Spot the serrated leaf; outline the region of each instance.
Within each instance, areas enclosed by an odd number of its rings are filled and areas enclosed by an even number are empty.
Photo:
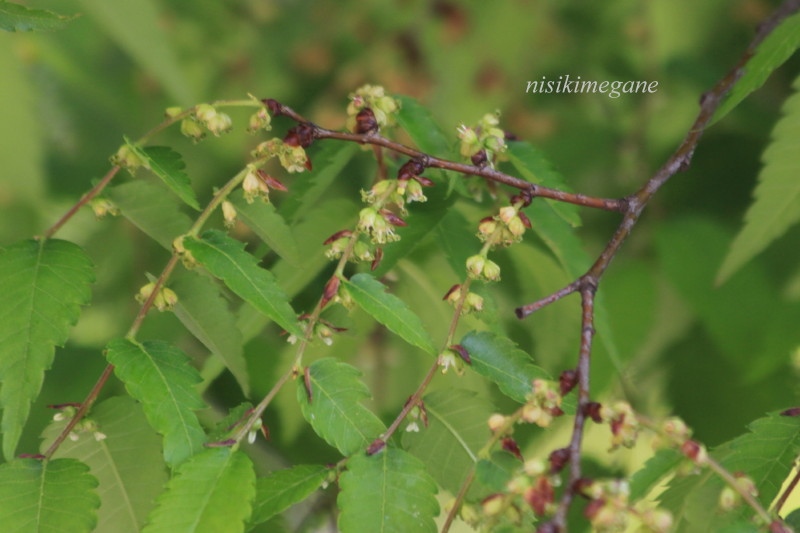
[[[630,481],[630,497],[631,501],[636,501],[645,497],[659,482],[663,478],[669,474],[674,472],[675,468],[684,458],[680,452],[671,448],[664,448],[656,452],[645,464],[642,468],[634,473]]]
[[[89,284],[95,280],[91,260],[79,246],[63,240],[26,240],[0,250],[0,291],[4,302],[0,310],[0,403],[3,409],[2,429],[3,435],[3,452],[6,458],[12,458],[30,410],[30,405],[40,392],[45,372],[52,364],[56,346],[62,346],[67,340],[70,326],[77,322],[80,306],[89,303],[91,295]]]
[[[267,476],[257,479],[256,486],[256,495],[253,506],[253,513],[250,521],[251,525],[259,524],[286,510],[293,505],[306,499],[319,488],[326,479],[329,473],[329,469],[321,465],[299,465],[288,469],[272,472]]]
[[[167,194],[163,186],[153,181],[137,179],[111,188],[107,188],[105,193],[120,210],[122,215],[147,235],[153,239],[166,249],[171,251],[173,240],[180,235],[184,234],[191,227],[192,221],[187,215],[180,211],[180,203],[173,195]]]
[[[209,442],[219,442],[230,437],[240,428],[240,424],[247,418],[253,406],[250,402],[243,402],[229,411],[223,418],[216,423],[214,429],[209,432]]]
[[[519,348],[509,339],[490,332],[474,332],[470,332],[462,339],[461,344],[469,353],[471,360],[470,368],[497,384],[503,393],[518,402],[525,403],[527,394],[532,391],[532,380],[537,379],[551,379],[547,372],[532,363],[530,356]]]
[[[329,357],[313,362],[308,368],[310,384],[311,402],[303,379],[297,379],[297,398],[304,416],[318,435],[346,456],[350,455],[366,447],[385,430],[385,426],[375,414],[360,403],[371,395],[365,384],[357,378],[362,374],[358,369]]]
[[[209,349],[213,354],[221,359],[236,379],[245,395],[249,395],[249,378],[246,361],[243,354],[243,340],[236,324],[236,317],[230,310],[217,285],[214,281],[205,276],[190,272],[177,278],[172,287],[178,296],[178,302],[175,306],[174,313],[189,331]]]
[[[255,494],[255,475],[252,463],[244,452],[225,447],[206,449],[182,464],[162,495],[158,498],[157,506],[148,518],[148,523],[141,533],[239,533],[244,531],[244,522],[250,517],[252,500]]]
[[[315,169],[311,172],[304,172],[289,184],[290,192],[277,210],[279,214],[294,225],[314,206],[350,161],[359,151],[358,146],[353,143],[340,143],[333,142],[324,144],[319,151],[310,155]]]
[[[416,145],[424,152],[437,157],[449,158],[453,157],[453,142],[449,140],[440,127],[433,118],[429,110],[410,97],[402,95],[395,96],[400,101],[401,106],[397,116],[397,122],[409,135]]]
[[[385,533],[435,533],[437,529],[433,519],[440,511],[435,497],[436,491],[435,483],[426,472],[423,463],[406,452],[393,448],[387,448],[381,452],[371,456],[360,454],[354,456],[348,461],[347,471],[342,474],[339,482],[341,489],[337,501],[340,511],[338,526],[342,533],[380,532]]]
[[[97,515],[98,521],[93,533],[138,533],[154,503],[155,498],[161,491],[168,478],[161,451],[161,439],[149,425],[140,405],[128,397],[114,397],[92,407],[90,420],[97,426],[91,431],[74,430],[73,434],[77,440],[66,439],[57,450],[54,457],[77,459],[90,467],[91,473],[99,482],[97,491],[101,501]],[[67,424],[66,420],[53,423],[44,430],[42,450],[47,449]],[[95,432],[100,432],[104,438],[99,438]]]
[[[256,259],[244,250],[244,244],[219,231],[210,230],[197,237],[184,239],[183,244],[196,260],[214,276],[223,280],[232,291],[284,328],[288,333],[303,337],[303,332],[297,320],[297,315],[292,308],[285,293],[278,285],[272,273],[258,266]]]
[[[114,372],[125,385],[131,396],[141,402],[150,424],[164,436],[164,458],[171,467],[176,466],[201,449],[206,435],[193,411],[206,406],[193,386],[201,380],[199,374],[189,363],[187,356],[178,349],[165,342],[157,341],[137,342],[126,339],[120,339],[109,342],[106,353],[109,362],[115,366]]]
[[[507,483],[519,469],[520,463],[518,459],[510,453],[505,451],[498,451],[493,453],[491,459],[481,459],[476,466],[476,480],[494,492],[502,492],[507,490]]]
[[[153,0],[139,0],[134,3],[124,0],[80,0],[87,13],[97,21],[97,27],[105,31],[110,39],[116,43],[154,79],[158,81],[174,100],[183,105],[194,103],[196,99],[185,75],[173,42],[178,41],[168,33],[168,28],[162,23],[165,14],[159,12],[161,4]]]
[[[539,185],[568,192],[571,192],[564,179],[553,167],[542,152],[527,142],[509,141],[507,153],[511,162],[523,179]],[[581,220],[577,206],[568,203],[551,200],[545,200],[551,209],[573,227],[581,226]]]
[[[729,472],[740,472],[750,477],[755,483],[758,493],[757,498],[766,509],[778,493],[784,480],[791,471],[795,459],[800,451],[800,419],[796,417],[786,417],[773,412],[768,417],[757,420],[748,427],[751,431],[719,446],[712,454]],[[664,507],[671,511],[675,517],[676,531],[681,532],[708,531],[725,524],[748,518],[754,512],[748,507],[723,515],[719,512],[717,502],[723,483],[714,473],[707,470],[697,476],[676,478],[660,498]]]
[[[783,106],[783,116],[772,132],[772,140],[766,149],[762,157],[764,165],[758,177],[758,183],[753,193],[754,199],[747,211],[744,225],[733,241],[716,277],[717,284],[723,283],[743,265],[766,248],[800,220],[800,180],[796,179],[800,171],[800,153],[796,150],[797,140],[800,136],[800,76],[793,83],[795,91]]]
[[[96,523],[95,511],[101,502],[96,492],[97,480],[89,474],[89,467],[74,459],[55,459],[47,462],[31,459],[17,459],[0,466],[0,514],[3,518],[3,530],[18,533],[52,532],[65,531],[80,533],[92,531]]]
[[[273,204],[260,201],[249,203],[245,200],[241,191],[237,191],[228,198],[236,208],[238,219],[245,223],[254,233],[282,258],[296,266],[300,266],[300,256],[297,243],[291,229],[282,216],[276,210]]]
[[[18,32],[37,31],[58,29],[64,26],[77,16],[65,16],[46,10],[29,8],[20,4],[4,1],[0,1],[0,29],[11,32]]]
[[[180,154],[167,146],[155,146],[141,147],[131,142],[126,137],[125,141],[128,148],[142,160],[142,165],[153,173],[159,178],[185,203],[196,210],[201,210],[191,185],[191,181],[185,171],[185,164]]]
[[[796,13],[787,18],[760,43],[745,67],[742,75],[717,109],[712,120],[712,124],[722,118],[735,107],[751,93],[762,86],[772,72],[785,62],[795,51],[800,45],[800,13]]]
[[[402,440],[404,448],[422,461],[425,465],[428,473],[432,475],[438,485],[456,495],[472,467],[478,460],[477,454],[490,438],[491,434],[486,422],[493,411],[490,402],[478,397],[475,392],[456,389],[450,389],[430,393],[424,397],[424,404],[428,417],[428,427],[418,420],[419,432],[404,432]]]
[[[430,354],[434,356],[437,352],[432,339],[418,316],[401,300],[388,292],[384,285],[368,274],[356,274],[348,281],[343,282],[354,301],[366,312],[387,328],[411,344],[420,348]]]

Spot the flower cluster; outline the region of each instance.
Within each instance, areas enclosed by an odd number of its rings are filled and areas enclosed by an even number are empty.
[[[347,128],[351,131],[358,133],[366,133],[387,126],[394,125],[396,120],[395,116],[400,108],[400,102],[394,98],[385,94],[385,89],[381,86],[365,85],[350,94],[350,102],[347,108],[348,119]]]
[[[245,170],[246,173],[242,185],[245,200],[249,203],[253,203],[256,198],[260,198],[265,202],[269,202],[269,190],[274,189],[282,191],[288,190],[280,181],[265,172],[265,171],[254,164],[249,164]]]
[[[308,157],[303,146],[297,144],[285,142],[277,137],[260,143],[252,153],[253,157],[257,159],[267,160],[276,156],[281,164],[289,173],[297,173],[311,169],[310,159]]]
[[[499,155],[506,151],[505,132],[499,128],[499,111],[485,114],[474,127],[469,127],[464,124],[460,125],[457,130],[460,141],[460,154],[477,166],[487,165],[492,166]]]
[[[153,305],[160,311],[172,310],[178,300],[176,293],[169,288],[161,286],[158,291],[153,301]],[[135,298],[140,304],[144,304],[151,296],[156,286],[155,282],[150,282],[140,288]]]
[[[457,375],[460,376],[464,374],[464,364],[471,364],[471,360],[467,351],[462,345],[453,345],[442,351],[439,355],[437,361],[442,370],[442,374],[446,374],[449,369],[453,368]]]
[[[527,401],[522,410],[522,420],[529,423],[534,423],[539,426],[544,428],[549,426],[554,418],[563,414],[561,407],[562,397],[555,385],[548,381],[540,379],[535,379],[532,383],[532,390],[527,396]]]
[[[210,104],[205,103],[197,105],[189,115],[181,121],[180,129],[182,134],[190,139],[194,142],[198,142],[206,136],[206,131],[211,132],[213,135],[218,136],[231,130],[232,126],[232,120],[230,116],[225,113],[221,112],[214,106]],[[183,109],[176,107],[171,107],[166,110],[167,117],[175,117],[183,113]]]
[[[632,448],[635,444],[640,429],[640,425],[632,408],[627,402],[618,402],[611,406],[603,405],[600,409],[599,415],[602,421],[610,424],[612,435],[612,442],[611,451],[621,446]]]
[[[461,310],[461,314],[464,315],[468,314],[474,311],[477,312],[483,310],[484,300],[482,296],[474,292],[467,292]],[[463,288],[461,284],[454,284],[448,291],[442,299],[454,306],[457,306],[462,297]]]
[[[584,511],[585,515],[590,521],[595,531],[602,533],[622,532],[627,531],[629,527],[639,525],[639,531],[646,531],[654,533],[666,533],[671,530],[673,522],[671,514],[667,511],[646,506],[641,503],[634,506],[629,505],[630,488],[626,481],[616,480],[592,481],[581,488],[583,494],[591,500]]]
[[[721,491],[719,497],[719,506],[724,511],[730,511],[739,506],[742,502],[742,496],[740,491],[755,497],[759,495],[754,481],[749,477],[742,473],[737,473],[733,475],[737,478],[735,482],[738,490],[727,484]]]

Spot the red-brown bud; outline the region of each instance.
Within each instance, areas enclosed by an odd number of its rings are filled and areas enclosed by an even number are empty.
[[[407,226],[407,223],[401,218],[394,213],[390,211],[382,208],[379,212],[388,222],[394,226]]]
[[[262,99],[261,101],[268,109],[273,116],[278,116],[282,114],[282,106],[277,100],[269,98],[270,99]]]
[[[267,173],[262,169],[257,169],[256,173],[259,178],[270,188],[277,190],[284,191],[288,190],[286,186],[281,182]]]
[[[398,171],[397,180],[406,180],[414,178],[421,175],[424,170],[425,170],[425,166],[419,160],[415,159],[411,159],[401,166]]]
[[[369,108],[365,106],[356,116],[355,134],[367,134],[378,130],[379,128],[374,112]]]
[[[590,501],[587,505],[584,511],[584,515],[588,518],[591,519],[596,516],[599,511],[603,508],[606,503],[604,499],[596,499]]]
[[[283,140],[285,144],[292,146],[299,146],[306,148],[312,144],[315,138],[315,127],[307,123],[302,123],[289,130]]]
[[[518,211],[518,215],[520,218],[523,224],[526,228],[531,229],[532,225],[530,220],[526,214],[521,211]]]
[[[352,236],[352,231],[348,230],[342,230],[335,233],[326,239],[323,243],[323,245],[328,245],[341,238],[348,237]]]
[[[704,464],[707,460],[707,453],[704,447],[695,441],[691,440],[686,440],[681,446],[680,450],[686,457],[698,464]]]
[[[310,369],[307,365],[304,369],[304,385],[306,390],[308,402],[310,404],[312,404],[313,398],[313,394],[310,375]]]
[[[795,408],[790,408],[785,410],[780,413],[782,416],[793,417],[800,416],[800,407],[793,407]]]
[[[386,446],[386,442],[382,439],[378,438],[371,443],[365,453],[369,456],[373,455],[379,452]]]
[[[449,350],[450,349],[458,353],[459,355],[466,363],[471,365],[471,359],[468,352],[466,348],[459,344],[449,346]]]
[[[434,182],[428,178],[427,178],[423,176],[414,176],[413,179],[418,182],[418,183],[424,187],[430,187],[434,186]]]
[[[448,300],[448,299],[453,293],[461,288],[461,284],[455,284],[449,289],[442,299],[444,301]]]
[[[334,275],[326,284],[324,290],[322,299],[320,303],[321,308],[325,306],[329,301],[335,297],[338,292],[341,280],[338,276]]]
[[[602,423],[602,418],[600,413],[601,409],[601,404],[597,402],[590,402],[585,405],[584,410],[584,414],[592,419],[596,423]]]
[[[552,451],[549,456],[550,468],[551,473],[554,474],[561,472],[566,465],[570,459],[570,452],[568,448],[563,448]]]
[[[373,271],[377,269],[381,262],[383,257],[383,248],[381,247],[377,247],[375,251],[375,256],[371,264],[371,270]]]
[[[562,397],[567,395],[577,384],[578,380],[578,374],[576,370],[572,369],[569,369],[562,372],[559,378],[560,392]]]
[[[539,477],[534,486],[528,488],[525,492],[523,497],[537,516],[542,516],[546,513],[548,504],[554,502],[555,496],[554,490],[547,477]]]
[[[260,429],[266,441],[270,441],[271,440],[270,436],[270,432],[268,427],[266,424],[262,423]]]
[[[481,150],[471,156],[471,161],[475,166],[480,167],[485,166],[488,161],[487,155],[485,149],[481,149]]]
[[[504,437],[501,442],[503,449],[511,453],[520,460],[524,461],[521,451],[518,445],[514,439],[510,437]]]

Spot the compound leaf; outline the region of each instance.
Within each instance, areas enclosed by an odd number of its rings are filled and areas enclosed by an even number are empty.
[[[800,12],[787,18],[758,45],[753,56],[746,65],[742,75],[717,109],[713,118],[713,122],[718,121],[735,107],[751,93],[763,85],[771,73],[787,60],[800,45]]]
[[[35,9],[24,6],[13,2],[0,1],[0,29],[11,32],[20,32],[50,30],[61,28],[77,16],[64,16],[47,10]]]
[[[54,457],[77,459],[90,467],[91,473],[99,482],[98,490],[101,500],[95,533],[138,533],[143,525],[156,497],[167,481],[167,473],[161,450],[161,440],[148,423],[141,406],[129,397],[113,397],[93,407],[91,413],[91,420],[96,428],[92,430],[72,430],[76,440],[66,439],[57,450]],[[65,427],[67,420],[51,423],[44,431],[42,449],[46,449]]]
[[[164,493],[158,498],[157,506],[148,518],[148,523],[141,533],[240,533],[244,531],[244,522],[250,517],[252,500],[255,495],[255,475],[252,463],[244,452],[225,447],[206,449],[191,458],[180,466],[175,476],[170,480]]]
[[[448,389],[431,393],[425,396],[424,403],[428,418],[427,428],[420,421],[418,432],[408,431],[403,434],[403,445],[405,449],[421,460],[439,485],[453,494],[457,494],[471,467],[478,461],[477,454],[490,438],[491,434],[486,422],[493,411],[490,403],[471,391]]]
[[[199,237],[185,238],[183,242],[184,246],[200,264],[214,276],[223,280],[232,291],[277,323],[291,334],[302,336],[303,332],[298,322],[296,313],[292,308],[285,293],[278,285],[272,273],[258,266],[256,259],[244,250],[244,244],[219,231],[211,230],[205,232]]]
[[[374,455],[359,454],[348,460],[347,471],[340,476],[341,491],[337,501],[340,512],[338,524],[342,533],[380,532],[385,533],[435,533],[437,529],[433,519],[440,511],[435,495],[437,486],[427,473],[422,462],[403,450],[392,448],[387,448]]]
[[[91,296],[89,284],[95,280],[91,260],[79,246],[63,240],[26,240],[0,250],[0,290],[4,303],[0,310],[0,403],[3,409],[2,429],[3,433],[3,452],[6,458],[12,458],[30,410],[30,405],[40,392],[45,372],[52,364],[56,346],[62,346],[68,338],[69,327],[77,322],[80,306],[88,303]]]
[[[399,298],[386,292],[387,288],[370,275],[364,273],[355,275],[349,280],[344,283],[353,300],[366,312],[390,330],[401,337],[409,343],[420,348],[430,354],[436,354],[436,349],[432,339],[424,327],[420,318]]]
[[[141,158],[143,166],[151,171],[159,178],[182,200],[188,205],[196,210],[200,208],[189,178],[185,171],[185,164],[180,154],[167,146],[159,146],[141,147],[125,139],[128,148]]]
[[[205,439],[205,434],[193,410],[206,406],[193,386],[202,380],[198,373],[189,363],[187,356],[177,348],[165,342],[157,341],[137,342],[127,339],[110,341],[107,347],[107,358],[115,367],[115,373],[124,384],[131,396],[141,402],[150,424],[164,436],[164,457],[169,466],[176,466],[201,449]]]
[[[326,358],[314,362],[308,368],[310,389],[306,389],[304,379],[298,379],[297,396],[304,416],[318,435],[345,455],[351,455],[360,449],[364,449],[385,430],[385,426],[376,415],[359,402],[371,396],[368,389],[358,378],[362,373],[350,365],[338,361],[332,358]]]
[[[520,349],[509,339],[490,332],[469,332],[462,340],[461,344],[469,353],[472,369],[497,384],[504,394],[518,402],[525,403],[527,394],[532,391],[532,380],[537,379],[549,380],[550,376],[541,368],[533,364],[528,354]]]
[[[320,487],[329,475],[329,469],[321,465],[298,465],[291,468],[272,472],[267,476],[260,478],[256,481],[256,495],[253,507],[253,514],[249,524],[253,525],[263,522],[284,511],[293,505],[306,499]]]
[[[754,199],[745,216],[745,224],[732,243],[717,276],[717,283],[723,283],[744,264],[763,250],[800,220],[800,181],[796,178],[800,172],[800,154],[796,151],[797,140],[800,136],[800,76],[794,82],[795,93],[786,102],[783,107],[783,117],[777,124],[772,133],[772,141],[763,154],[764,166],[759,175],[757,185],[754,191]]]
[[[92,531],[96,523],[95,511],[99,505],[100,500],[95,490],[98,481],[89,473],[89,467],[74,459],[61,459],[47,461],[19,459],[0,465],[0,514],[3,518],[3,530],[24,533],[68,531],[80,533]]]

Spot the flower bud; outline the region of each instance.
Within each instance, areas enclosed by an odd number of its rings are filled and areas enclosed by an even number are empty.
[[[175,292],[168,288],[162,287],[155,299],[154,302],[155,307],[160,311],[172,310],[178,301],[178,298]]]
[[[488,426],[492,432],[496,432],[504,426],[506,422],[506,418],[504,415],[495,413],[490,416],[488,420]]]
[[[512,219],[517,216],[517,209],[512,206],[505,206],[500,209],[499,213],[499,217],[505,224],[509,224]]]
[[[443,300],[448,302],[452,304],[456,304],[459,300],[461,296],[461,284],[454,284],[448,291],[443,298]]]
[[[492,217],[486,217],[480,221],[478,228],[479,233],[479,237],[481,240],[485,240],[493,234],[497,228],[497,221]]]
[[[360,240],[355,243],[353,250],[353,255],[357,260],[362,261],[373,261],[375,258],[373,253],[369,244]]]
[[[225,227],[230,228],[234,226],[236,221],[237,213],[235,208],[231,202],[226,200],[222,202],[222,210],[224,221]]]
[[[464,366],[463,361],[455,351],[450,349],[446,349],[440,353],[437,360],[438,364],[442,369],[442,374],[446,374],[449,369],[453,368],[457,375],[460,376],[464,374]]]
[[[479,278],[482,274],[484,270],[484,266],[486,262],[486,258],[481,255],[473,255],[467,259],[466,264],[466,268],[469,275],[474,278]]]
[[[415,179],[406,181],[406,186],[407,190],[406,195],[407,200],[409,203],[414,202],[427,202],[427,197],[423,194],[422,185]]]
[[[464,314],[472,311],[482,311],[483,309],[484,301],[483,297],[476,293],[469,292],[466,297],[464,305]]]
[[[484,514],[488,516],[493,516],[499,514],[503,509],[504,505],[503,498],[503,494],[493,494],[486,498],[481,502],[482,509]]]
[[[322,342],[328,346],[331,346],[333,342],[333,331],[329,327],[322,323],[318,323],[315,328],[315,332],[318,337],[322,340]]]
[[[119,215],[119,209],[112,201],[104,197],[96,197],[89,202],[89,204],[98,220],[109,214],[113,216]]]
[[[262,130],[267,131],[271,130],[271,118],[266,108],[260,108],[257,112],[252,115],[249,120],[248,131],[250,133],[255,133]]]
[[[206,134],[197,120],[192,117],[187,117],[181,121],[180,130],[182,135],[190,139],[196,143],[203,139]]]
[[[261,198],[264,202],[269,202],[269,190],[265,182],[260,177],[257,168],[252,164],[247,166],[247,172],[243,181],[242,186],[245,200],[249,203],[253,203],[255,198]]]
[[[526,229],[524,224],[519,216],[514,216],[508,223],[508,229],[515,238],[521,238],[524,234]]]
[[[731,486],[724,486],[719,495],[718,504],[723,511],[729,512],[739,505],[741,501],[741,497]]]
[[[168,118],[174,118],[181,114],[183,111],[181,107],[177,106],[173,106],[168,108],[165,110],[165,117]]]
[[[482,273],[485,280],[490,281],[500,281],[500,267],[496,263],[492,261],[487,259],[484,264]]]
[[[125,144],[120,147],[116,153],[111,159],[112,164],[125,168],[132,172],[138,168],[145,165],[145,163],[142,159],[129,145]]]

